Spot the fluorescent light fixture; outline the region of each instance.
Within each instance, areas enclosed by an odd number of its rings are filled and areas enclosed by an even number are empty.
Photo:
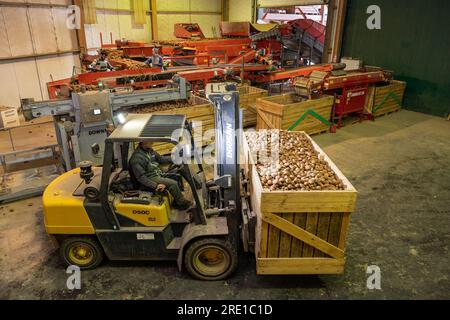
[[[124,114],[123,113],[119,113],[117,116],[117,119],[120,124],[124,124],[126,122],[126,118]]]

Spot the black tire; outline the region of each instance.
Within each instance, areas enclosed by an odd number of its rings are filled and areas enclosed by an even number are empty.
[[[97,240],[90,237],[69,237],[62,241],[60,248],[60,255],[64,262],[67,266],[72,265],[78,266],[82,270],[87,270],[96,268],[103,261],[104,255],[103,250],[100,246]],[[87,251],[87,254],[79,256],[79,259],[77,259],[77,255],[79,252],[79,250],[83,250]],[[81,262],[86,259],[85,263]]]
[[[225,239],[215,238],[202,238],[191,243],[185,253],[184,258],[185,267],[191,276],[199,280],[214,281],[226,279],[236,270],[238,262],[238,257],[236,248],[230,242]],[[206,257],[208,253],[210,256]],[[207,252],[208,249],[211,252]]]

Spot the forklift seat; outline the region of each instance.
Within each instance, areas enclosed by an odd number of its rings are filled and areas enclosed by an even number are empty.
[[[135,186],[131,178],[129,171],[125,170],[123,170],[115,176],[111,183],[111,185],[110,190],[111,190],[115,193],[123,193],[129,191],[133,191],[138,190]]]

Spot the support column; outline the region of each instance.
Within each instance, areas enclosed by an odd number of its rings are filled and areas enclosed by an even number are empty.
[[[343,32],[345,17],[346,12],[347,0],[330,0],[328,7],[328,15],[326,33],[326,41],[323,54],[322,59],[324,63],[334,62],[338,62],[340,58],[340,53],[341,49]]]
[[[222,21],[229,21],[229,0],[221,0],[222,8]]]
[[[158,32],[157,13],[157,9],[156,0],[150,0],[151,18],[152,36],[152,40],[158,40]]]
[[[252,21],[250,22],[255,23],[256,23],[258,18],[258,1],[256,0],[252,0]]]
[[[86,40],[85,27],[84,28],[85,23],[84,10],[82,0],[73,0],[73,2],[72,3],[80,8],[80,29],[76,29],[78,43],[80,52],[82,54],[86,54],[87,52],[87,44]]]

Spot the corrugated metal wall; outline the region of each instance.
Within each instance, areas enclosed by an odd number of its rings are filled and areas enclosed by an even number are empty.
[[[87,47],[90,49],[100,48],[100,33],[103,33],[103,43],[111,44],[110,35],[112,31],[113,41],[124,38],[129,40],[150,42],[152,38],[151,33],[151,24],[150,15],[146,14],[146,24],[136,24],[134,18],[131,6],[131,1],[127,0],[96,0],[97,14],[97,24],[86,24],[85,27]],[[145,11],[148,12],[150,8],[150,1],[145,0],[144,5]]]
[[[174,24],[179,23],[198,23],[200,26],[205,36],[209,38],[220,35],[219,25],[221,20],[221,0],[157,0],[158,22],[158,38],[162,40],[169,39],[174,39]],[[216,34],[213,33],[213,27],[216,31]]]
[[[78,50],[77,36],[75,30],[69,30],[66,26],[67,13],[66,8],[57,6],[53,7],[19,6],[5,5],[0,7],[0,58],[4,59],[0,63],[0,105],[5,105],[19,107],[21,98],[33,98],[37,100],[48,99],[46,83],[54,79],[66,78],[71,75],[73,66],[80,67],[78,53],[70,53],[57,55],[23,58],[27,56],[39,55],[57,52],[69,52]],[[71,0],[41,0],[34,3],[65,5],[70,4]],[[20,0],[13,1],[8,2],[25,2]]]
[[[343,40],[343,55],[362,58],[366,64],[380,66],[394,71],[397,79],[407,81],[408,85],[405,100],[406,107],[411,110],[442,116],[450,113],[450,36],[450,25],[448,17],[450,10],[450,0],[435,0],[431,1],[415,0],[348,0],[348,7]],[[369,15],[365,13],[369,5],[378,5],[381,9],[381,30],[369,30],[366,26],[366,22]]]

